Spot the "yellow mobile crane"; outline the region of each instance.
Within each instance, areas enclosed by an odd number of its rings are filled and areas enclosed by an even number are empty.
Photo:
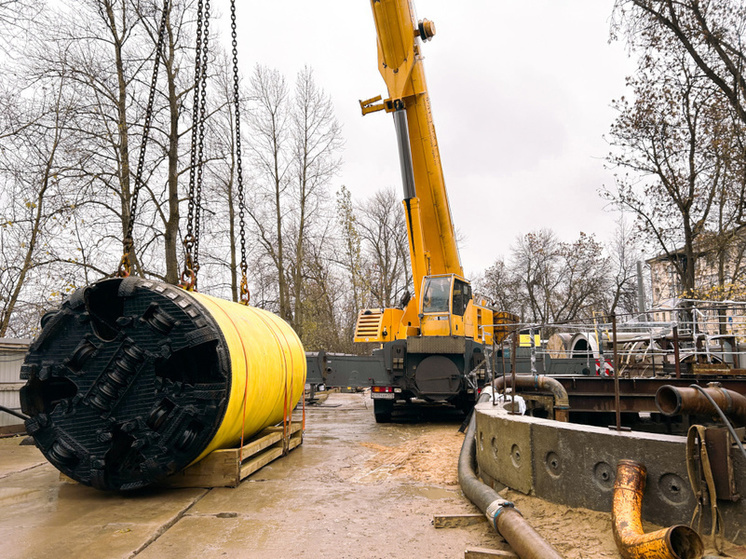
[[[382,110],[393,115],[398,142],[413,281],[414,296],[403,298],[400,308],[368,309],[361,312],[356,327],[355,342],[380,342],[382,348],[374,352],[382,361],[386,373],[370,375],[376,420],[380,422],[390,421],[395,401],[410,402],[414,399],[449,402],[466,409],[473,405],[477,393],[489,375],[489,355],[494,336],[500,339],[504,334],[503,328],[492,326],[496,322],[503,323],[515,321],[515,317],[490,310],[484,301],[475,301],[470,283],[464,278],[454,231],[424,73],[420,44],[434,37],[435,25],[427,20],[416,22],[412,2],[408,0],[371,0],[377,33],[379,70],[388,88],[388,98],[384,100],[380,96],[360,102],[363,115]]]

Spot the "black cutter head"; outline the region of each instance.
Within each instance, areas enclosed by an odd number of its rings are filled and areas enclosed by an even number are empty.
[[[58,310],[44,316],[42,332],[29,349],[20,376],[28,381],[21,391],[22,410],[27,414],[26,428],[48,460],[65,474],[81,483],[103,489],[125,490],[146,486],[184,468],[207,447],[223,420],[231,383],[229,352],[218,325],[198,301],[179,288],[162,283],[134,278],[104,280],[74,292]]]

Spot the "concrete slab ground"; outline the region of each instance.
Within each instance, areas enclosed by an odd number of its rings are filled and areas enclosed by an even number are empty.
[[[22,437],[12,437],[0,439],[0,480],[12,474],[43,465],[47,463],[46,459],[43,456],[33,445],[21,445]]]
[[[192,489],[155,488],[129,493],[107,493],[64,481],[33,446],[19,446],[20,438],[0,440],[0,559],[120,559],[296,559],[361,559],[464,558],[466,548],[510,549],[485,522],[458,528],[434,529],[432,522],[434,515],[471,514],[479,512],[461,495],[456,476],[457,455],[464,436],[457,432],[463,417],[446,414],[400,417],[401,423],[375,424],[370,397],[360,394],[331,394],[322,406],[307,408],[307,429],[303,445],[249,477],[238,488]],[[537,531],[567,559],[618,559],[608,514],[558,505],[508,490],[502,496],[512,500]],[[730,557],[746,557],[745,553],[730,552]]]
[[[258,472],[236,489],[151,489],[128,493],[107,493],[73,483],[65,483],[34,446],[19,446],[20,438],[0,440],[0,556],[7,559],[118,558],[282,558],[286,557],[345,558],[461,557],[468,546],[506,549],[504,542],[485,525],[436,531],[432,526],[433,515],[477,512],[452,483],[427,483],[396,475],[399,457],[389,464],[373,460],[382,449],[395,448],[424,434],[454,438],[461,420],[457,416],[438,422],[377,425],[372,417],[371,401],[361,394],[333,394],[323,406],[307,409],[307,428],[304,445]],[[452,450],[454,475],[457,449]]]
[[[2,543],[1,557],[31,559],[79,557],[129,557],[152,542],[157,536],[177,521],[190,506],[207,493],[206,489],[157,490],[143,491],[136,494],[109,494],[76,484],[62,482],[56,469],[45,462],[41,465],[33,465],[0,479],[0,539]],[[33,447],[23,447],[27,465],[38,461],[41,454]],[[5,462],[5,452],[12,441],[4,440],[0,449],[0,462]]]

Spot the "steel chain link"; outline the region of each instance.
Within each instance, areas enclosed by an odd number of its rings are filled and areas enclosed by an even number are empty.
[[[204,25],[202,52],[202,68],[200,84],[200,108],[198,142],[198,163],[196,189],[194,234],[195,238],[194,247],[194,275],[195,289],[198,279],[198,272],[200,267],[199,260],[200,226],[201,222],[202,210],[201,201],[202,193],[204,162],[204,144],[206,115],[207,83],[207,74],[209,50],[208,46],[211,9],[210,0],[205,0]]]
[[[194,199],[195,179],[197,155],[197,122],[199,117],[198,108],[199,90],[197,86],[200,81],[201,71],[201,62],[202,36],[203,32],[202,27],[203,0],[199,0],[197,8],[196,23],[196,51],[194,69],[194,83],[192,117],[193,122],[191,132],[190,157],[188,199],[187,232],[183,242],[187,253],[187,257],[191,256],[194,239],[193,228],[194,212]]]
[[[250,293],[248,289],[245,224],[245,201],[243,183],[241,135],[240,86],[238,64],[237,28],[236,21],[236,0],[231,0],[230,4],[231,10],[231,26],[234,93],[236,140],[236,166],[237,186],[239,202],[239,222],[241,254],[241,263],[240,302],[245,305],[249,305]]]
[[[194,73],[194,82],[190,160],[187,231],[183,242],[186,254],[181,284],[185,289],[194,290],[197,286],[197,273],[199,269],[199,249],[202,181],[203,177],[205,116],[206,112],[206,87],[209,34],[210,0],[199,0],[197,7],[196,26],[196,39]]]
[[[145,120],[143,126],[143,136],[140,148],[133,192],[130,207],[129,220],[125,236],[123,240],[123,254],[117,275],[124,278],[132,273],[130,255],[134,248],[133,231],[138,205],[139,192],[142,184],[142,175],[144,167],[147,146],[152,120],[154,101],[158,77],[160,61],[165,40],[165,33],[168,15],[170,11],[170,0],[164,0],[164,3],[156,46],[154,65],[150,86],[148,102],[146,107]]]

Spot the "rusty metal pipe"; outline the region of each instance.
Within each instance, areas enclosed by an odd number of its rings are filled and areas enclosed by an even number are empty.
[[[554,398],[554,416],[557,421],[569,422],[569,397],[563,385],[554,378],[543,375],[524,375],[515,375],[514,380],[516,388],[532,389],[540,391],[546,391],[551,392]],[[501,376],[496,378],[495,391],[502,392],[505,386],[506,378]]]
[[[720,409],[729,417],[742,425],[746,425],[746,397],[734,391],[710,384],[707,388],[679,387],[668,385],[661,386],[656,393],[656,407],[665,415],[676,415],[684,413],[707,415],[714,415],[718,413],[709,400],[701,391],[706,392]]]
[[[704,551],[704,546],[697,532],[685,525],[677,525],[646,534],[643,530],[641,519],[642,500],[646,477],[646,469],[643,464],[630,460],[620,460],[617,465],[616,478],[614,486],[612,518],[613,532],[617,547],[623,559],[700,559]]]
[[[475,442],[476,422],[476,411],[472,414],[459,457],[458,468],[459,483],[466,497],[482,511],[499,534],[504,537],[516,553],[522,559],[562,559],[561,555],[537,533],[510,501],[501,498],[499,494],[490,487],[481,482],[475,473],[476,459],[476,446]],[[491,396],[487,393],[483,393],[478,401],[486,401]]]

